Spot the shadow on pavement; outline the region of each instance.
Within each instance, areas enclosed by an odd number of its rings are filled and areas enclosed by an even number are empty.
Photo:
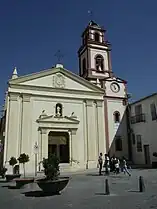
[[[90,174],[86,174],[86,176],[104,176],[102,175],[96,174],[88,173]]]
[[[15,186],[5,185],[1,187],[5,187],[9,189],[19,189]]]
[[[130,190],[127,192],[134,193],[141,193],[137,190]]]
[[[107,194],[102,192],[102,194],[100,191],[99,193],[95,193],[95,195],[106,195],[107,197]]]
[[[40,197],[53,196],[60,195],[60,193],[55,194],[53,193],[46,193],[42,191],[31,191],[22,193],[23,194],[27,197]]]
[[[0,183],[8,183],[8,181],[4,180],[0,180]]]

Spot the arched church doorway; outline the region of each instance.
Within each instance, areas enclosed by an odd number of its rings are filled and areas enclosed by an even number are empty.
[[[50,131],[48,135],[48,154],[56,154],[56,156],[60,159],[60,163],[69,163],[69,134],[66,132],[54,132]]]

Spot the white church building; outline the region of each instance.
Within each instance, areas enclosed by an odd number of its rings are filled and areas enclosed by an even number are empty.
[[[8,168],[8,173],[13,171],[8,163],[11,156],[18,158],[21,153],[29,154],[30,160],[26,165],[27,173],[33,174],[35,170],[39,171],[43,168],[39,165],[43,158],[47,158],[49,154],[54,153],[60,158],[60,167],[61,171],[74,171],[80,169],[85,169],[96,168],[98,156],[100,152],[104,153],[114,154],[119,157],[123,156],[128,157],[127,117],[126,118],[127,94],[126,81],[115,76],[112,70],[111,63],[111,45],[106,39],[105,30],[93,21],[90,21],[82,35],[82,44],[78,51],[79,63],[79,76],[64,68],[63,64],[58,64],[54,67],[32,74],[22,76],[18,76],[18,71],[15,67],[12,77],[8,82],[8,88],[6,96],[5,108],[3,122],[5,118],[4,129],[0,132],[3,134],[2,141],[4,146],[3,153],[3,165]],[[35,168],[35,153],[34,146],[37,145],[37,168]]]

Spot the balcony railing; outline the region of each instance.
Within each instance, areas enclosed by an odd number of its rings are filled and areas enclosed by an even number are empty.
[[[146,121],[145,118],[145,114],[141,114],[133,116],[131,118],[131,124],[140,123],[141,122],[145,122]]]

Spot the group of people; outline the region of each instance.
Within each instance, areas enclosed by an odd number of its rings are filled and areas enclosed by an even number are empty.
[[[105,171],[105,172],[108,176],[110,172],[114,172],[115,174],[119,174],[121,171],[124,172],[125,175],[127,173],[130,177],[131,175],[128,169],[127,163],[125,158],[124,156],[121,160],[114,156],[116,155],[113,155],[110,159],[109,157],[106,153],[104,156],[104,157],[103,159],[103,155],[101,152],[98,159],[99,173],[99,175],[102,175],[102,170],[104,167]]]

